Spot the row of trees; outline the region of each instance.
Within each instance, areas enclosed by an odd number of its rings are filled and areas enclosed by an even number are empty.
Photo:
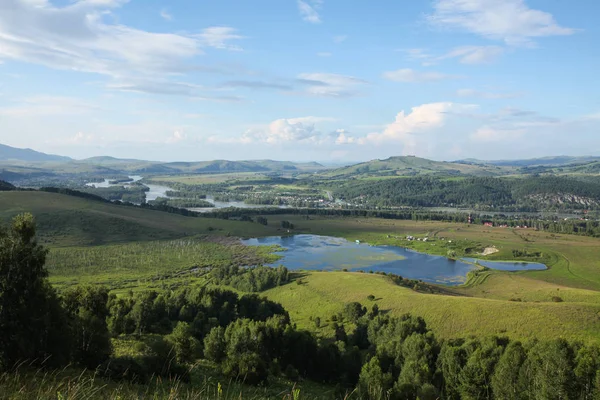
[[[217,284],[227,285],[239,290],[246,292],[260,292],[278,286],[284,285],[290,281],[290,275],[288,269],[283,266],[276,268],[271,268],[262,266],[256,267],[240,267],[232,265],[224,267],[211,269],[210,274]]]

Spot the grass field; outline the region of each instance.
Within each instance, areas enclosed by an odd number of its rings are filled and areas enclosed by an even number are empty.
[[[216,266],[228,263],[247,265],[266,256],[267,249],[258,249],[256,253],[228,241],[240,237],[281,235],[280,224],[283,219],[296,225],[295,232],[343,237],[373,244],[409,245],[428,253],[445,254],[450,239],[458,253],[468,248],[481,248],[494,245],[500,251],[486,258],[501,260],[513,259],[513,249],[543,253],[542,261],[550,267],[547,271],[517,272],[485,271],[470,279],[467,285],[448,289],[452,295],[425,294],[395,285],[381,275],[335,272],[307,273],[301,285],[290,284],[264,292],[268,297],[283,304],[297,325],[317,331],[328,328],[316,328],[309,318],[319,316],[324,321],[341,310],[345,302],[359,301],[370,307],[367,295],[374,295],[380,308],[394,314],[410,313],[424,317],[437,334],[443,337],[496,334],[520,338],[544,338],[563,337],[600,342],[600,240],[576,235],[556,235],[530,230],[516,230],[448,223],[384,220],[364,218],[309,217],[289,215],[267,216],[269,223],[267,227],[254,223],[187,217],[166,213],[91,201],[63,195],[37,192],[2,192],[0,196],[0,219],[7,220],[19,212],[30,211],[36,216],[42,241],[51,248],[48,264],[53,283],[60,286],[81,283],[104,283],[118,291],[136,290],[205,283],[201,278],[176,274],[196,266]],[[429,235],[431,242],[408,243],[400,239],[407,234],[421,236]]]
[[[302,278],[304,285],[287,285],[264,292],[270,299],[280,302],[290,313],[293,320],[298,326],[319,331],[309,318],[319,316],[323,322],[341,310],[346,302],[359,301],[369,308],[376,302],[380,309],[395,315],[409,313],[423,317],[436,334],[443,338],[464,337],[470,335],[503,335],[521,339],[562,337],[587,341],[600,341],[600,294],[590,293],[593,302],[584,303],[576,302],[553,303],[549,298],[542,302],[517,302],[458,296],[423,294],[395,285],[385,277],[378,275],[344,272],[316,272],[307,274]],[[377,297],[375,302],[366,300],[369,295]]]
[[[169,240],[202,234],[227,235],[246,237],[274,234],[277,229],[265,227],[259,224],[203,218],[193,218],[168,213],[93,201],[59,194],[40,192],[0,192],[0,221],[7,221],[17,214],[23,212],[32,212],[36,218],[40,242],[52,246],[81,246],[156,240]]]
[[[150,181],[171,182],[193,185],[208,184],[215,184],[230,181],[235,181],[241,184],[245,181],[252,180],[263,180],[267,182],[271,180],[263,174],[254,172],[241,172],[239,173],[206,174],[204,174],[165,176],[156,176],[149,179]]]

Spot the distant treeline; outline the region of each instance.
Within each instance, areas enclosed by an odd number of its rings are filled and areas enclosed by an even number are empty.
[[[413,207],[435,207],[442,206],[465,207],[483,210],[518,211],[534,211],[544,209],[587,209],[600,207],[600,182],[583,180],[560,176],[527,176],[518,178],[472,177],[461,179],[454,179],[430,177],[417,177],[390,179],[375,181],[356,181],[350,180],[341,184],[334,192],[335,197],[360,205],[386,207],[408,206]]]
[[[221,209],[205,213],[196,212],[163,204],[153,204],[143,203],[139,205],[123,202],[110,202],[98,196],[74,190],[61,188],[43,188],[39,190],[85,198],[91,200],[132,207],[137,207],[193,217],[228,219],[237,219],[250,222],[254,221],[251,217],[256,217],[256,222],[264,224],[265,220],[264,216],[273,215],[298,215],[308,218],[312,216],[330,216],[375,218],[420,221],[433,221],[463,223],[467,223],[470,216],[473,223],[478,225],[487,222],[491,222],[496,226],[505,225],[510,228],[527,226],[529,228],[554,233],[575,234],[600,237],[600,220],[564,220],[556,218],[551,221],[531,216],[515,216],[511,217],[504,215],[488,216],[484,214],[453,213],[412,210],[396,211],[353,209],[318,208],[235,208]]]

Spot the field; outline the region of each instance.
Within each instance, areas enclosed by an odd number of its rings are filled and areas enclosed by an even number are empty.
[[[409,313],[422,316],[440,337],[455,337],[471,335],[505,335],[515,338],[542,338],[565,337],[587,341],[600,341],[600,255],[598,239],[572,235],[558,235],[530,230],[515,230],[462,224],[353,218],[282,215],[268,217],[268,227],[253,223],[190,217],[91,201],[57,194],[28,192],[0,192],[0,219],[7,220],[18,212],[31,211],[36,215],[42,241],[51,248],[48,262],[52,282],[59,287],[81,283],[104,283],[118,293],[149,288],[161,289],[206,282],[200,274],[189,274],[190,269],[232,264],[250,266],[270,259],[269,249],[249,249],[239,245],[235,237],[281,235],[281,220],[291,221],[296,227],[295,232],[337,236],[373,244],[391,244],[412,247],[416,250],[445,255],[451,241],[460,256],[469,248],[494,246],[500,251],[486,258],[511,261],[515,249],[541,253],[543,262],[550,267],[547,271],[517,272],[483,271],[472,277],[465,286],[448,289],[449,295],[426,294],[396,285],[381,275],[335,272],[303,273],[302,285],[290,284],[264,292],[268,298],[282,303],[296,324],[311,330],[327,332],[327,324],[317,330],[310,318],[319,316],[324,322],[350,301],[358,301],[370,307],[367,296],[373,294],[379,307],[395,315]],[[407,235],[430,236],[430,242],[406,242],[403,238]]]
[[[151,181],[162,182],[171,182],[180,183],[188,185],[215,184],[222,183],[229,181],[234,181],[242,183],[249,180],[256,181],[264,180],[266,182],[271,180],[262,174],[253,172],[243,172],[239,173],[204,174],[203,175],[193,174],[194,175],[155,176],[150,179]]]

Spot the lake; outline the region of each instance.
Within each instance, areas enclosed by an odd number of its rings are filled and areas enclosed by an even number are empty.
[[[276,253],[283,257],[279,261],[269,266],[276,266],[283,265],[292,270],[320,270],[333,271],[345,269],[352,271],[368,271],[392,273],[406,278],[420,280],[431,283],[450,285],[459,285],[465,282],[468,272],[477,268],[474,264],[475,259],[451,261],[445,257],[426,254],[395,246],[373,246],[366,244],[360,244],[340,238],[314,235],[292,235],[250,239],[241,241],[247,245],[255,246],[262,245],[279,245],[286,250]],[[518,270],[539,268],[527,268],[530,264],[522,265],[518,263]],[[482,266],[484,261],[479,261]]]

